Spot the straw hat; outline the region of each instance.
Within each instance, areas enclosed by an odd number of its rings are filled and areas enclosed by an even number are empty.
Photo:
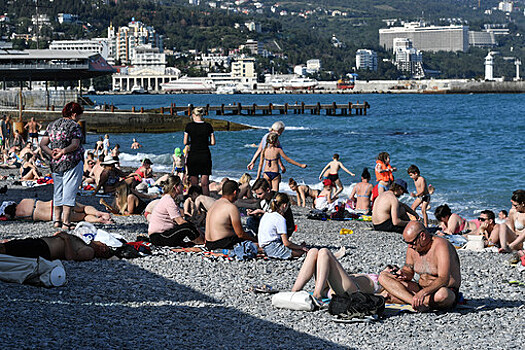
[[[113,156],[107,155],[109,156],[105,156],[103,162],[99,163],[102,165],[111,165],[116,164],[119,162],[112,157]]]

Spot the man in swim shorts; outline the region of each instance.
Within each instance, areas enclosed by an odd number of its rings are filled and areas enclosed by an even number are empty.
[[[243,241],[248,240],[257,243],[257,239],[245,232],[242,226],[239,210],[233,203],[237,200],[239,189],[237,182],[228,179],[222,186],[222,197],[214,203],[208,212],[206,219],[206,228],[205,235],[206,241],[205,245],[208,250],[223,249],[232,249],[234,245]]]
[[[385,290],[384,295],[390,303],[411,304],[414,309],[421,312],[433,309],[445,310],[456,307],[459,297],[459,289],[461,284],[460,263],[456,250],[448,241],[443,238],[431,235],[422,223],[413,221],[408,224],[403,233],[403,239],[408,245],[405,265],[400,269],[391,269],[383,271],[379,277],[379,282]],[[416,273],[421,277],[416,283],[413,278]]]
[[[375,200],[373,208],[372,219],[374,230],[381,231],[402,233],[409,220],[407,213],[409,213],[419,219],[418,214],[408,206],[397,199],[403,194],[407,192],[407,183],[401,179],[396,179],[391,186],[389,190],[382,193]]]
[[[41,129],[42,125],[36,122],[33,116],[30,120],[24,127],[28,132],[28,137],[33,144],[38,144],[38,131]]]
[[[95,258],[108,258],[112,255],[107,245],[100,242],[93,241],[88,245],[83,240],[76,236],[62,232],[58,232],[53,236],[49,237],[18,239],[12,240],[4,243],[0,243],[0,254],[4,254],[21,257],[36,258],[41,257],[48,260],[54,260],[58,259],[63,260],[84,261],[91,260]]]

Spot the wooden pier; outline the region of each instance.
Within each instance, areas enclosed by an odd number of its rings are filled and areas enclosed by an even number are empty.
[[[322,103],[312,104],[299,103],[291,104],[277,104],[259,105],[255,104],[247,105],[242,105],[241,103],[229,104],[196,106],[192,104],[185,106],[177,106],[174,104],[168,107],[161,107],[160,109],[150,110],[150,112],[159,112],[162,114],[168,113],[172,115],[182,112],[186,115],[190,115],[193,108],[201,107],[205,110],[205,114],[208,115],[213,112],[217,115],[247,115],[251,116],[258,115],[269,115],[278,114],[282,115],[293,114],[302,114],[338,116],[367,115],[367,111],[370,106],[366,101],[362,103],[356,103],[338,104],[334,102],[330,104],[320,104]]]

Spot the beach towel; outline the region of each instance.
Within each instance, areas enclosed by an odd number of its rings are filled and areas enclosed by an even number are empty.
[[[123,236],[114,233],[110,233],[104,230],[98,229],[91,223],[86,222],[82,221],[75,227],[74,234],[75,235],[83,240],[87,244],[91,243],[91,241],[97,241],[105,244],[110,247],[115,248],[119,248],[126,242]]]
[[[60,260],[49,261],[43,258],[36,258],[17,257],[8,255],[0,254],[0,280],[17,283],[24,283],[38,286],[53,287],[58,287],[64,285],[66,282],[66,273],[63,265]]]

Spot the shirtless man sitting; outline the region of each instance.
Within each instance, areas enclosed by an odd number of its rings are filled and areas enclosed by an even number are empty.
[[[208,212],[206,219],[206,228],[205,232],[206,244],[206,248],[210,250],[221,249],[232,249],[234,245],[243,241],[248,240],[253,242],[257,242],[256,238],[246,233],[243,229],[238,208],[233,203],[237,200],[239,189],[237,182],[229,180],[223,184],[222,191],[222,197],[214,203]]]
[[[199,186],[191,186],[188,191],[188,197],[184,203],[184,216],[196,225],[200,226],[205,222],[206,214],[216,201],[216,199],[202,194],[202,188]]]
[[[398,199],[403,193],[407,193],[407,183],[401,179],[396,179],[391,186],[389,190],[382,193],[375,200],[373,208],[372,219],[374,230],[392,232],[402,233],[405,227],[410,221],[407,215],[408,212],[418,220],[419,218],[418,214],[407,205],[399,201]]]
[[[0,254],[5,254],[13,256],[33,258],[41,257],[48,260],[54,260],[58,259],[62,260],[85,261],[91,260],[95,258],[108,258],[112,255],[107,245],[100,242],[93,241],[88,245],[81,239],[65,232],[58,232],[53,236],[49,237],[18,239],[12,240],[4,243],[0,243]]]
[[[409,304],[417,311],[426,311],[432,309],[446,310],[455,307],[458,301],[461,282],[460,263],[456,250],[448,241],[443,238],[429,234],[423,224],[419,222],[410,222],[406,227],[403,233],[403,239],[408,245],[405,265],[400,269],[395,268],[383,271],[379,277],[379,282],[385,290],[384,294],[387,298],[387,302]],[[412,281],[416,272],[420,277],[418,282]]]

